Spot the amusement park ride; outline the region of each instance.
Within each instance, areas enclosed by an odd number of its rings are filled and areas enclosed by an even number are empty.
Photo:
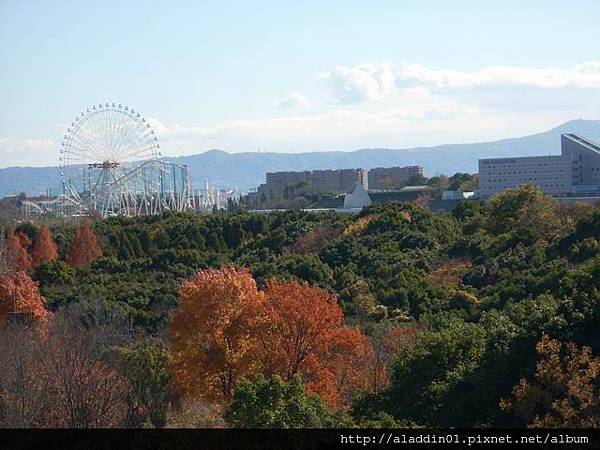
[[[161,160],[160,145],[153,129],[146,119],[131,108],[115,103],[101,103],[88,108],[77,116],[66,131],[61,144],[59,161],[63,190],[63,194],[55,198],[36,202],[26,201],[25,206],[30,214],[43,214],[54,213],[58,216],[84,216],[97,215],[104,217],[123,215],[127,216],[154,215],[169,211],[183,211],[194,208],[194,198],[187,166]]]

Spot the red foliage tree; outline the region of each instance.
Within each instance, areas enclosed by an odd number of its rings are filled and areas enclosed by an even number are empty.
[[[84,220],[80,225],[71,244],[66,260],[72,267],[83,267],[88,265],[103,255],[102,250],[93,231],[89,220]]]
[[[27,234],[21,232],[15,233],[13,232],[8,235],[6,242],[6,250],[9,269],[16,271],[30,271],[32,268],[32,259],[28,252],[28,249],[31,244],[31,241]]]
[[[261,362],[263,373],[280,375],[285,381],[290,381],[296,374],[300,374],[306,383],[309,390],[318,394],[331,406],[339,407],[348,402],[352,391],[361,388],[367,388],[369,379],[368,362],[371,358],[373,350],[369,339],[358,330],[343,326],[343,313],[335,297],[322,289],[295,281],[282,282],[278,281],[270,281],[266,287],[262,326],[260,330],[262,348],[256,353]]]
[[[171,368],[174,379],[184,393],[216,400],[228,400],[240,377],[251,378],[260,373],[269,376],[278,375],[289,383],[295,375],[300,375],[311,391],[318,394],[331,406],[338,407],[347,405],[353,391],[370,387],[371,376],[369,363],[372,359],[373,350],[370,340],[358,330],[344,326],[342,311],[335,298],[325,290],[295,281],[283,282],[271,280],[263,292],[259,292],[249,271],[227,267],[220,269],[200,272],[185,284],[180,293],[180,305],[171,322],[173,364]]]
[[[42,226],[39,231],[36,241],[33,248],[32,257],[32,264],[33,268],[37,268],[41,264],[45,262],[54,260],[58,258],[58,251],[57,246],[52,237],[50,231],[47,226]]]
[[[19,271],[15,273],[2,275],[0,277],[0,322],[4,322],[12,318],[45,323],[48,319],[50,314],[45,308],[45,300],[41,295],[38,289],[38,284],[22,271]]]
[[[310,353],[301,366],[300,371],[308,390],[319,395],[329,406],[337,408],[349,405],[353,394],[357,390],[368,390],[370,386],[370,363],[373,358],[373,349],[370,339],[358,329],[346,327],[340,327],[330,336],[326,352],[320,353]]]
[[[263,363],[269,375],[274,371],[287,381],[291,380],[299,371],[300,367],[308,355],[312,353],[320,354],[327,351],[330,340],[342,323],[343,319],[343,312],[332,295],[321,289],[297,282],[288,282],[270,281],[267,286],[265,293],[267,300],[264,305],[264,319],[262,332],[265,336],[261,341],[265,347],[260,356],[268,358]]]
[[[185,283],[180,292],[180,306],[173,317],[170,328],[173,341],[172,348],[172,371],[177,384],[182,392],[194,396],[203,396],[213,400],[221,400],[230,397],[239,378],[250,375],[256,367],[256,340],[254,336],[255,323],[262,298],[250,273],[246,270],[237,270],[231,267],[225,267],[220,270],[208,270],[197,273],[194,277]]]

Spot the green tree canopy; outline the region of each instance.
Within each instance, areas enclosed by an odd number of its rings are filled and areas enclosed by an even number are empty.
[[[322,428],[333,427],[344,424],[340,416],[330,412],[320,398],[307,392],[299,376],[295,376],[290,383],[286,383],[278,376],[268,379],[260,375],[254,381],[242,380],[237,386],[234,393],[232,402],[225,412],[224,417],[227,424],[232,427],[241,428]]]

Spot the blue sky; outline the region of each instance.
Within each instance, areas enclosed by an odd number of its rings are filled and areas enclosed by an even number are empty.
[[[167,154],[191,154],[217,147],[231,152],[264,150],[275,151],[347,150],[365,147],[395,147],[486,140],[538,132],[574,118],[600,119],[600,5],[593,1],[502,1],[492,2],[460,1],[292,1],[189,2],[0,0],[0,156],[0,166],[55,164],[63,131],[78,112],[100,101],[118,101],[133,106],[151,119]]]

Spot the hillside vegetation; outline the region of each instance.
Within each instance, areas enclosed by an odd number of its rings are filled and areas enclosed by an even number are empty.
[[[85,225],[49,223],[52,244],[40,224],[23,224],[6,232],[5,274],[0,282],[0,342],[4,349],[20,341],[19,351],[0,352],[0,422],[6,426],[164,426],[387,426],[469,427],[476,426],[600,426],[600,207],[560,205],[530,185],[492,198],[489,203],[463,202],[453,213],[435,213],[413,203],[374,205],[356,216],[294,211],[267,214],[229,213],[211,215],[177,214],[140,218],[112,218]],[[54,370],[71,351],[80,355],[81,373],[96,383],[80,389],[107,405],[94,404],[93,422],[79,423],[77,414],[63,411],[45,415],[49,403],[67,404],[66,394],[59,389],[65,372]],[[12,368],[24,360],[45,401],[24,411]],[[23,299],[20,312],[38,311],[25,328],[8,319],[17,292]],[[114,389],[97,391],[108,382]]]

